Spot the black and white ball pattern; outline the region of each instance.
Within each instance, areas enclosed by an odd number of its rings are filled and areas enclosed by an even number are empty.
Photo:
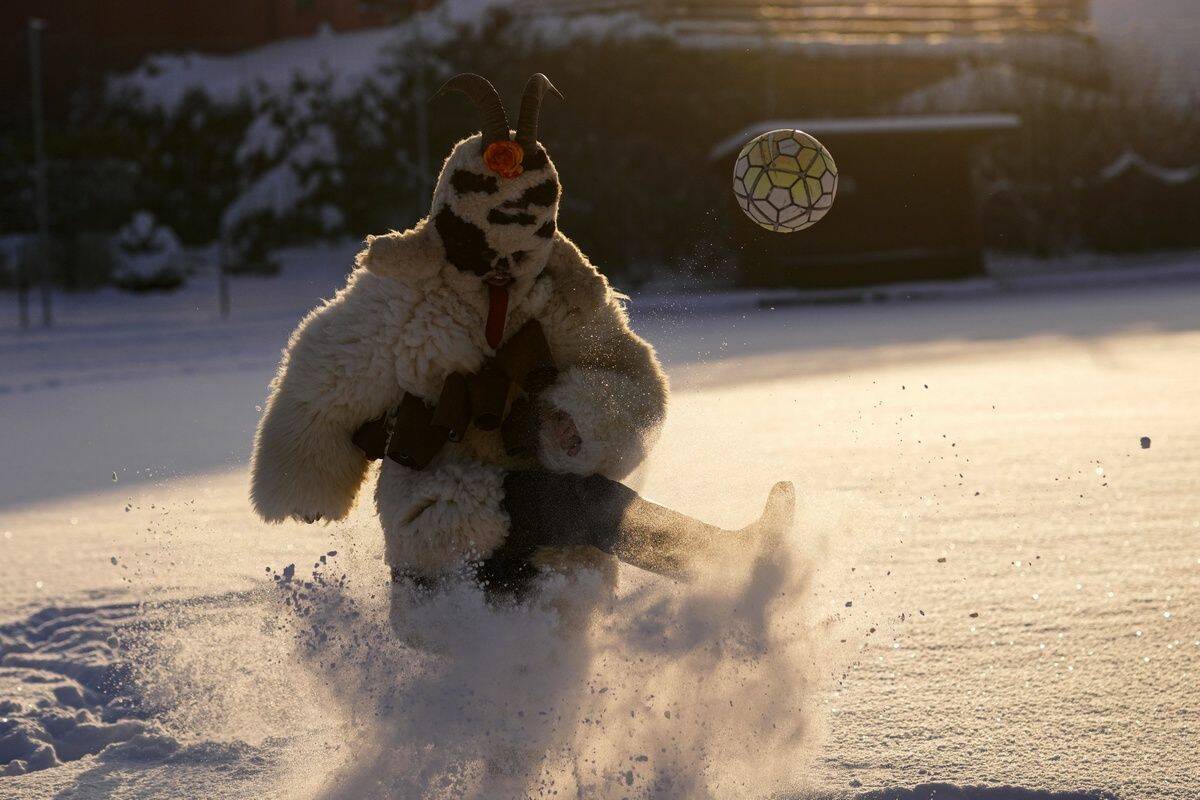
[[[734,193],[743,212],[759,225],[772,231],[788,233],[806,229],[822,219],[833,205],[838,185],[838,169],[830,153],[817,139],[799,130],[781,129],[761,134],[743,147],[735,161],[733,179]]]

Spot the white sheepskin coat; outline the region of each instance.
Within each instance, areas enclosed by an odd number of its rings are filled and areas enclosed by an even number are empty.
[[[350,437],[361,424],[396,406],[406,391],[433,402],[449,372],[473,373],[493,354],[484,337],[488,290],[478,276],[461,272],[446,260],[445,248],[429,217],[406,232],[369,237],[343,290],[304,318],[291,337],[275,377],[254,442],[251,496],[255,510],[266,521],[345,518],[368,472],[369,462]],[[664,412],[669,388],[652,348],[629,329],[627,314],[607,281],[563,233],[532,239],[511,224],[495,230],[483,224],[490,206],[517,195],[555,169],[504,181],[499,196],[450,199],[447,175],[463,165],[483,173],[478,134],[458,144],[445,164],[434,195],[433,212],[446,203],[487,230],[488,244],[503,253],[526,251],[510,293],[505,339],[534,317],[541,322],[560,373],[542,399],[573,416],[583,444],[572,458],[554,443],[547,425],[541,430],[539,462],[552,471],[624,477],[642,460]],[[483,432],[473,427],[463,442],[447,444],[425,469],[417,472],[384,458],[374,499],[385,536],[388,564],[417,574],[438,575],[490,554],[505,540],[509,521],[502,507],[504,470],[524,466],[506,457],[498,431]]]

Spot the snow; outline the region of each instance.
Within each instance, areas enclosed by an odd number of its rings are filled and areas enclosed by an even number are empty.
[[[242,141],[234,155],[239,165],[243,165],[255,157],[261,157],[271,160],[276,159],[284,142],[286,133],[270,113],[258,113],[244,132]]]
[[[114,279],[117,284],[129,286],[160,280],[176,283],[182,280],[183,264],[183,247],[172,228],[158,223],[152,212],[142,210],[134,213],[130,221],[118,231],[113,243],[113,249],[115,258]]]
[[[262,95],[278,95],[298,77],[313,81],[329,79],[332,97],[344,97],[354,93],[367,79],[380,80],[391,48],[408,48],[418,41],[432,46],[445,42],[460,29],[480,24],[491,10],[509,5],[510,0],[445,0],[429,10],[412,16],[407,22],[393,26],[358,31],[336,32],[326,27],[313,36],[280,41],[228,55],[164,53],[147,58],[135,71],[109,79],[108,90],[113,95],[132,97],[140,107],[174,113],[190,92],[203,92],[216,104],[232,104],[252,92]]]
[[[337,169],[339,154],[336,137],[332,129],[319,119],[315,91],[310,88],[291,92],[284,97],[258,96],[256,115],[244,133],[235,155],[239,165],[250,174],[255,161],[264,161],[272,165],[257,174],[223,212],[220,227],[225,235],[237,234],[242,226],[259,214],[269,214],[277,220],[283,219],[320,188],[323,182],[338,183],[342,178]],[[340,210],[325,206],[320,212],[326,231],[340,223]]]
[[[710,153],[710,158],[715,159],[737,150],[753,137],[765,131],[784,129],[800,130],[816,136],[829,135],[869,135],[914,132],[981,132],[1011,130],[1020,126],[1020,118],[1011,114],[941,114],[876,117],[811,119],[781,119],[764,121],[747,127],[716,145]]]
[[[1009,64],[998,63],[979,66],[961,64],[956,74],[913,90],[899,98],[893,105],[895,110],[904,114],[947,112],[961,113],[1003,110],[1019,111],[1034,98],[1053,98],[1057,108],[1084,109],[1095,108],[1109,102],[1105,93],[1073,82],[1036,74]]]
[[[1200,423],[1195,419],[1198,281],[932,297],[919,303],[759,308],[751,295],[704,301],[633,297],[634,322],[663,353],[676,391],[667,427],[636,483],[647,497],[726,526],[749,520],[774,479],[792,478],[801,492],[801,520],[782,550],[724,565],[694,588],[675,587],[624,569],[616,597],[606,598],[594,575],[554,585],[545,602],[528,609],[491,610],[465,590],[411,608],[399,627],[429,650],[417,654],[393,635],[378,530],[367,503],[343,524],[263,526],[252,517],[245,491],[248,445],[278,352],[297,316],[341,282],[355,244],[283,253],[280,279],[234,278],[232,321],[218,323],[212,277],[202,275],[175,295],[61,297],[56,330],[16,333],[11,301],[0,316],[0,409],[7,427],[0,495],[0,750],[29,772],[0,779],[0,798],[172,797],[515,796],[517,787],[572,797],[579,782],[597,787],[591,796],[733,797],[996,798],[1189,797],[1200,793],[1195,747],[1200,656],[1200,499],[1195,492]],[[521,776],[542,751],[549,754],[532,780]]]
[[[333,90],[339,95],[352,93],[364,80],[377,72],[394,37],[392,29],[381,29],[335,33],[287,40],[228,55],[216,55],[193,53],[155,55],[148,58],[135,71],[109,80],[109,91],[115,93],[133,92],[138,95],[140,105],[173,113],[191,91],[201,91],[218,104],[233,104],[255,86],[267,93],[281,93],[297,76],[313,80],[328,76],[334,81]]]
[[[142,210],[134,213],[129,223],[118,231],[115,243],[120,250],[129,254],[177,255],[181,250],[181,244],[172,230],[168,227],[158,224],[152,212]]]
[[[1100,172],[1101,179],[1105,181],[1113,180],[1122,176],[1130,170],[1136,170],[1155,179],[1164,185],[1180,185],[1192,182],[1200,176],[1200,165],[1183,168],[1170,168],[1159,166],[1148,161],[1140,155],[1131,151],[1126,151],[1111,164]]]

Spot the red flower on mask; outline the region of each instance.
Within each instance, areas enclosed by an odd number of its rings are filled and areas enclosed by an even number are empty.
[[[485,165],[492,171],[504,178],[515,178],[523,173],[523,166],[524,150],[519,143],[509,140],[499,140],[489,144],[484,151],[483,158]]]

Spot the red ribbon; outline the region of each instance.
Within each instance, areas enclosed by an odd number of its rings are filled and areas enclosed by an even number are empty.
[[[485,335],[488,345],[494,350],[500,346],[503,336],[506,320],[508,301],[508,287],[500,285],[489,285],[489,304],[488,315],[485,327]]]

